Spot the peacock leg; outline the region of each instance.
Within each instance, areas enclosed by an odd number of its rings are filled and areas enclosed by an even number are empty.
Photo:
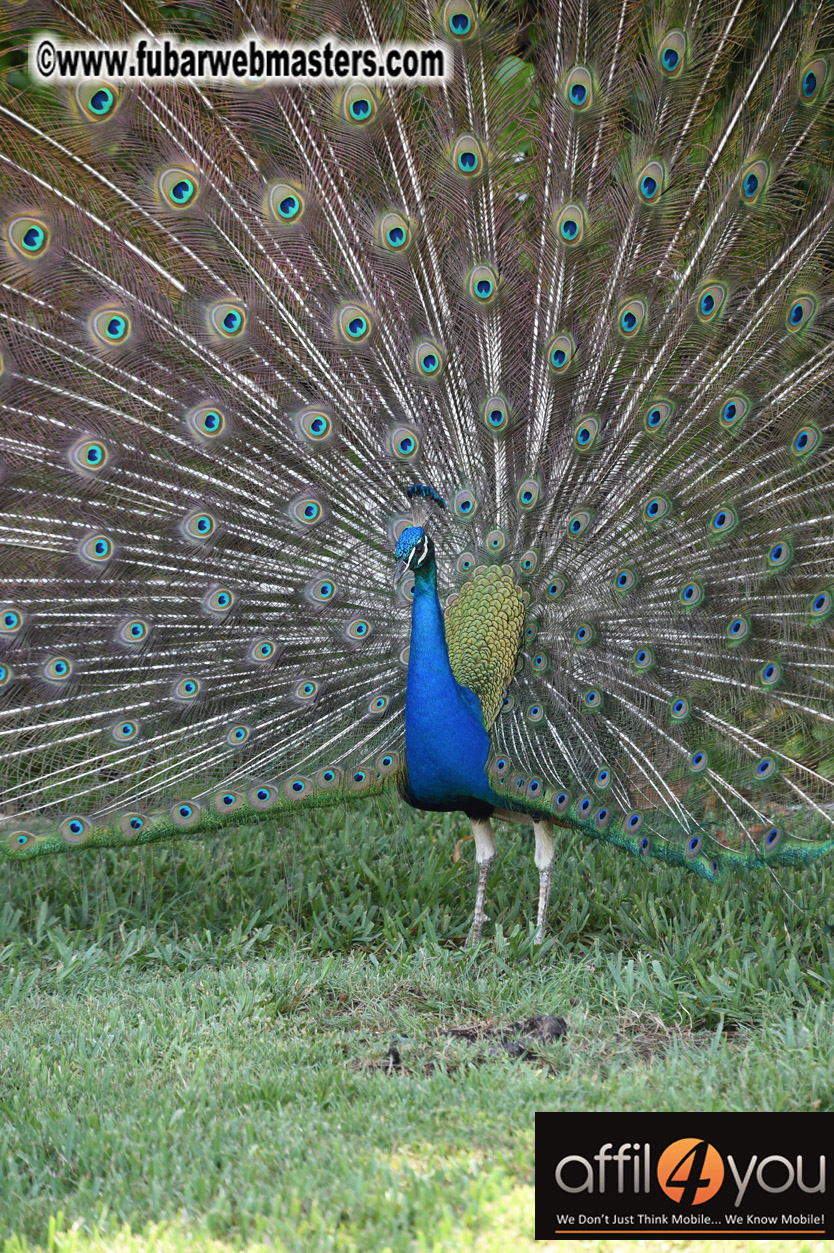
[[[484,906],[486,886],[490,870],[495,858],[496,851],[494,837],[489,819],[470,819],[475,840],[476,858],[479,870],[479,874],[474,914],[472,924],[465,943],[465,948],[469,948],[480,942],[484,921],[489,921]]]
[[[555,856],[555,847],[552,824],[546,820],[534,822],[535,846],[534,860],[539,873],[539,896],[536,933],[534,937],[535,943],[541,943],[544,937],[544,929],[551,891]]]

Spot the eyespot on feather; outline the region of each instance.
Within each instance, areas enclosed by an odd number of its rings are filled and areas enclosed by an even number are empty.
[[[568,518],[566,529],[569,538],[574,539],[578,539],[587,533],[592,521],[593,515],[593,511],[587,508],[578,510]]]
[[[475,180],[483,174],[485,166],[484,152],[479,142],[473,135],[466,133],[459,136],[453,145],[450,156],[452,169],[458,177],[468,180]]]
[[[652,526],[671,516],[673,512],[673,506],[671,500],[664,495],[658,494],[650,497],[644,504],[641,511],[643,520],[647,525]]]
[[[565,789],[556,789],[552,795],[551,800],[551,807],[554,812],[561,815],[568,809],[571,803],[571,793]]]
[[[79,544],[77,550],[79,556],[86,563],[94,567],[100,567],[106,565],[112,558],[115,552],[115,543],[110,537],[100,532],[95,532],[83,538]]]
[[[336,311],[336,336],[341,343],[349,347],[356,347],[369,342],[374,334],[375,326],[371,311],[365,306],[352,302],[348,302],[341,305]]]
[[[196,801],[188,800],[181,800],[173,805],[169,812],[170,818],[175,827],[182,829],[191,829],[199,823],[201,814],[200,807]]]
[[[301,439],[316,447],[323,446],[331,443],[335,434],[335,423],[330,413],[318,406],[307,406],[294,415],[293,422],[296,431]]]
[[[221,585],[210,590],[203,599],[203,606],[206,611],[217,617],[225,617],[232,609],[236,601],[236,595],[232,590]]]
[[[260,811],[267,810],[273,807],[278,799],[278,794],[277,789],[267,784],[261,784],[250,789],[247,798],[250,806],[254,809]]]
[[[345,629],[345,635],[348,640],[352,642],[363,642],[369,638],[372,633],[372,625],[367,619],[361,618],[355,618],[349,623]]]
[[[61,684],[67,683],[72,677],[75,667],[73,661],[65,655],[56,655],[44,662],[41,668],[41,674],[44,679],[52,683]]]
[[[335,580],[327,575],[319,575],[308,583],[305,589],[305,597],[315,606],[323,606],[333,601],[338,591],[338,586]]]
[[[692,579],[683,584],[678,593],[678,602],[685,610],[691,610],[699,607],[704,603],[706,596],[705,588],[702,582],[697,579]]]
[[[227,424],[225,416],[222,410],[213,404],[201,404],[188,411],[185,421],[190,434],[197,437],[200,443],[208,444],[222,437],[226,431]]]
[[[0,637],[8,638],[16,636],[21,632],[27,617],[16,605],[5,603],[0,606]]]
[[[574,427],[573,434],[573,444],[575,451],[584,454],[588,454],[596,451],[599,445],[599,439],[602,426],[599,414],[588,414],[578,420]]]
[[[666,433],[666,429],[674,411],[675,406],[673,402],[667,399],[658,398],[651,403],[646,412],[643,419],[643,428],[648,434],[656,436]]]
[[[701,287],[696,294],[695,301],[695,309],[698,320],[703,326],[719,321],[723,312],[729,295],[729,287],[721,281],[714,280]]]
[[[824,588],[815,593],[811,598],[808,607],[809,620],[814,625],[827,621],[830,617],[834,608],[834,598],[830,589]]]
[[[747,164],[742,172],[740,179],[740,192],[742,203],[750,205],[755,204],[766,188],[770,177],[770,168],[767,161],[760,159]]]
[[[573,633],[573,642],[575,646],[581,649],[589,646],[595,642],[597,637],[597,633],[594,626],[591,622],[585,621],[579,623]]]
[[[314,700],[319,691],[319,684],[314,680],[308,678],[299,680],[294,686],[293,691],[293,696],[295,700],[304,704]]]
[[[752,631],[751,619],[747,616],[742,614],[732,617],[727,623],[724,630],[725,643],[730,647],[735,647],[746,642],[750,638]]]
[[[563,332],[550,339],[547,346],[547,357],[550,368],[557,377],[561,377],[567,373],[572,363],[576,350],[575,341],[570,334]]]
[[[492,306],[497,300],[499,292],[499,277],[496,270],[492,266],[485,264],[480,264],[473,267],[467,276],[466,289],[471,299],[478,307],[485,308]]]
[[[766,553],[765,563],[767,571],[775,573],[786,570],[793,564],[794,552],[792,540],[784,535],[771,542]]]
[[[698,774],[707,770],[709,763],[709,756],[707,750],[701,748],[694,751],[690,756],[688,764],[689,773]]]
[[[130,316],[123,308],[116,306],[104,306],[93,311],[90,315],[88,321],[89,330],[96,345],[106,348],[114,348],[124,345],[130,338],[132,334],[132,324]]]
[[[575,65],[566,73],[562,86],[562,94],[566,104],[574,113],[582,113],[590,109],[594,101],[594,86],[593,79],[590,69],[583,65]]]
[[[69,450],[69,461],[72,468],[89,477],[95,476],[107,467],[110,459],[110,449],[101,439],[86,437],[75,442]]]
[[[412,355],[412,367],[421,378],[430,381],[435,381],[442,375],[445,364],[445,351],[436,341],[428,339],[421,339],[415,345]]]
[[[122,835],[128,840],[134,839],[141,833],[149,827],[150,820],[146,815],[140,812],[128,812],[121,816],[118,823]]]
[[[499,394],[487,398],[482,407],[481,411],[482,419],[486,428],[494,434],[504,434],[509,429],[511,422],[511,412],[508,404],[504,397]]]
[[[520,578],[528,577],[535,573],[538,565],[539,556],[537,551],[533,549],[529,549],[524,552],[518,560],[517,565],[517,571]]]
[[[218,521],[214,515],[204,510],[193,510],[187,514],[180,524],[180,530],[184,538],[194,544],[201,544],[207,542],[217,534],[218,528]]]
[[[613,576],[612,585],[614,590],[618,597],[625,597],[637,587],[639,583],[639,575],[638,571],[630,567],[623,567]]]
[[[475,516],[478,508],[478,498],[473,492],[466,488],[456,492],[452,504],[453,510],[457,517],[466,520],[470,519]]]
[[[774,659],[764,663],[758,672],[758,681],[763,690],[770,690],[774,689],[781,683],[784,676],[783,668],[781,664],[778,660]]]
[[[444,32],[457,41],[465,41],[472,38],[478,30],[479,21],[476,9],[466,0],[446,0],[440,12],[440,24]]]
[[[686,35],[682,29],[675,28],[668,31],[659,44],[657,50],[657,63],[663,75],[670,79],[677,78],[684,69],[686,56]]]
[[[657,204],[660,200],[664,191],[666,174],[663,164],[657,160],[651,160],[644,165],[638,173],[635,182],[636,191],[639,199],[643,204],[651,206]]]
[[[582,243],[586,233],[586,218],[583,206],[576,201],[565,205],[553,216],[553,228],[560,243],[570,249]]]
[[[244,794],[230,789],[217,792],[212,798],[212,803],[213,807],[217,812],[222,814],[235,812],[245,803],[246,799]]]
[[[523,481],[519,486],[516,492],[516,499],[520,508],[524,511],[531,509],[535,506],[538,501],[539,495],[539,485],[536,479],[531,477]]]
[[[813,454],[819,451],[823,441],[823,435],[821,429],[814,423],[807,423],[797,430],[791,440],[790,449],[793,457],[799,461],[804,461]]]
[[[648,305],[646,299],[642,297],[635,297],[620,305],[617,314],[617,328],[620,335],[626,339],[635,338],[644,328],[647,323],[648,313]]]
[[[77,845],[83,843],[88,837],[92,828],[90,823],[85,819],[77,815],[73,815],[64,819],[59,825],[59,834],[64,842],[71,845]]]
[[[396,426],[391,433],[390,441],[391,450],[396,458],[403,461],[413,461],[419,456],[421,445],[419,434],[411,428],[406,426]]]
[[[74,84],[73,98],[79,112],[85,120],[96,124],[110,120],[118,110],[120,99],[120,93],[114,85],[105,80],[85,79]]]
[[[817,299],[809,294],[795,296],[791,303],[786,318],[786,328],[790,334],[795,336],[799,335],[809,327],[815,315],[818,305]]]
[[[272,221],[282,227],[297,226],[303,218],[306,210],[306,199],[303,189],[295,184],[282,180],[278,180],[268,185],[264,206],[265,214]]]
[[[350,85],[342,92],[339,98],[339,115],[349,126],[362,128],[371,124],[379,114],[382,97],[377,89],[366,83],[357,82]]]
[[[150,625],[145,619],[135,618],[126,621],[121,624],[117,633],[117,641],[129,647],[139,647],[147,643],[150,631]]]
[[[828,79],[829,65],[827,58],[823,57],[816,57],[801,68],[799,78],[799,97],[800,103],[807,106],[817,102],[821,98]]]
[[[405,214],[395,209],[389,209],[378,217],[375,228],[375,237],[378,243],[384,250],[393,254],[406,254],[412,245],[414,237],[414,223]]]
[[[240,338],[245,332],[247,323],[246,312],[242,304],[226,300],[220,300],[209,305],[207,311],[207,323],[209,331],[219,339],[228,341]]]
[[[199,198],[200,192],[200,182],[197,173],[192,169],[180,166],[168,166],[158,170],[155,187],[158,200],[165,207],[178,213],[193,208]]]
[[[599,791],[605,791],[609,789],[613,781],[613,773],[611,769],[607,764],[603,764],[598,769],[593,784],[594,788]]]
[[[720,407],[718,416],[720,429],[728,431],[738,429],[742,424],[752,408],[752,403],[749,397],[742,394],[736,394],[727,398]]]
[[[288,504],[287,511],[291,520],[304,530],[308,530],[322,522],[325,515],[324,503],[314,493],[302,493]]]
[[[180,703],[188,704],[194,701],[197,697],[201,689],[201,683],[199,679],[192,677],[187,677],[178,681],[173,687],[172,694],[175,700]]]
[[[739,516],[735,507],[730,504],[724,504],[712,513],[709,522],[709,535],[712,540],[719,540],[731,535],[739,528]]]
[[[51,242],[51,230],[45,219],[32,215],[15,215],[6,221],[4,233],[7,249],[12,257],[28,263],[42,259],[49,250]]]

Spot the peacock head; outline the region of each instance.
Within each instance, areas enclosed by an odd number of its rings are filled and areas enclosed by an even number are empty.
[[[421,526],[411,526],[404,529],[397,542],[395,549],[396,565],[394,579],[395,586],[408,570],[416,572],[429,569],[434,559],[434,543]]]
[[[395,554],[397,561],[394,577],[395,586],[409,568],[416,573],[423,572],[430,576],[434,566],[434,545],[432,539],[426,534],[423,524],[429,510],[434,506],[445,510],[445,501],[431,485],[414,484],[407,488],[406,493],[411,503],[413,524],[402,531],[396,543]]]

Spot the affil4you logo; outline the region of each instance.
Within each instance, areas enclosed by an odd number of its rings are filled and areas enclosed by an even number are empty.
[[[778,1154],[763,1157],[753,1154],[741,1161],[731,1154],[724,1154],[704,1139],[683,1138],[675,1141],[663,1150],[653,1169],[651,1144],[624,1143],[613,1153],[613,1144],[607,1142],[591,1157],[572,1154],[562,1157],[555,1166],[555,1180],[561,1192],[571,1194],[586,1193],[601,1197],[616,1192],[620,1196],[629,1193],[637,1199],[651,1193],[655,1179],[664,1194],[682,1207],[699,1206],[715,1197],[727,1179],[734,1189],[732,1204],[737,1209],[747,1200],[748,1206],[763,1196],[782,1194],[795,1187],[805,1194],[824,1193],[826,1185],[826,1160],[823,1154],[806,1159],[802,1153],[791,1158]]]

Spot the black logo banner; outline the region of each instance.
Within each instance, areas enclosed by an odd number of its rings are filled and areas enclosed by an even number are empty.
[[[674,1235],[714,1239],[756,1236],[760,1239],[826,1235],[826,1206],[829,1152],[825,1124],[816,1114],[690,1113],[537,1113],[535,1117],[536,1165],[535,1239],[615,1236],[638,1239]]]

